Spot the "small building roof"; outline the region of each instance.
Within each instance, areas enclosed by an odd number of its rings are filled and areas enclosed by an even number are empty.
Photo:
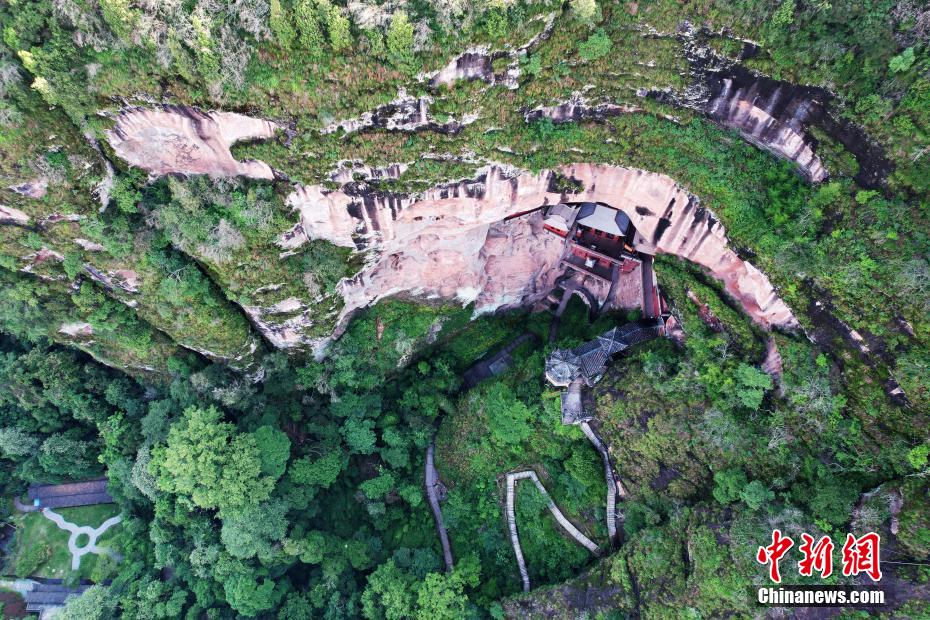
[[[549,207],[546,212],[544,223],[550,226],[567,232],[573,224],[578,214],[578,209],[562,203],[558,203]]]
[[[34,505],[51,508],[58,508],[110,503],[114,501],[107,491],[107,478],[101,478],[79,482],[56,484],[32,485],[28,488],[27,495]]]
[[[607,233],[620,236],[626,235],[630,225],[629,217],[622,211],[598,203],[583,203],[577,215],[578,224]]]
[[[583,378],[590,386],[598,380],[611,356],[631,346],[658,336],[661,331],[661,322],[647,319],[639,322],[626,324],[612,329],[570,350],[558,349],[552,352],[546,361],[546,377],[554,386],[565,386],[577,378]]]

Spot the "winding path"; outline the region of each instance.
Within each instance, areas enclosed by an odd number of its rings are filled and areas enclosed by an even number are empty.
[[[523,555],[516,524],[515,509],[515,492],[516,484],[519,480],[526,479],[532,480],[539,491],[547,500],[549,510],[563,529],[577,542],[586,548],[595,555],[599,555],[599,547],[572,524],[563,514],[540,481],[535,471],[531,470],[507,473],[507,514],[511,540],[521,576],[524,591],[528,592],[530,588],[529,576]]]
[[[608,536],[611,544],[616,544],[618,539],[616,502],[618,497],[622,499],[626,496],[624,487],[616,474],[606,447],[594,429],[585,421],[580,424],[582,430],[586,436],[601,456],[605,472],[605,478],[608,490],[606,512],[606,523],[608,531]]]
[[[98,538],[111,527],[121,522],[122,518],[118,515],[105,520],[97,529],[89,526],[79,526],[64,519],[64,517],[48,508],[41,510],[44,516],[56,524],[60,529],[70,532],[68,543],[68,548],[72,556],[72,570],[79,570],[81,559],[86,553],[93,553],[98,555],[105,554],[115,558],[120,557],[114,551],[108,548],[101,548],[96,545]],[[89,538],[88,544],[82,547],[77,547],[77,539],[82,534],[86,534]]]
[[[434,462],[434,452],[435,448],[434,441],[431,440],[426,453],[425,476],[425,485],[428,498],[434,517],[443,552],[444,560],[447,572],[452,572],[454,566],[451,548],[446,528],[444,524],[440,504],[440,489],[442,484],[439,478]]]

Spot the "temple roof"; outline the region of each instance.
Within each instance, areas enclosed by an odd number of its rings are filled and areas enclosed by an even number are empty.
[[[591,203],[583,203],[578,213],[577,223],[584,226],[614,235],[625,236],[629,229],[630,223],[629,217],[624,212],[601,204]]]
[[[551,383],[563,386],[580,377],[585,379],[587,383],[591,384],[598,379],[611,356],[633,345],[655,337],[659,334],[661,323],[656,321],[642,321],[613,328],[571,350],[557,349],[546,359],[546,376]]]
[[[546,216],[544,223],[555,228],[567,231],[571,228],[578,213],[578,209],[562,203],[550,206],[546,212]]]

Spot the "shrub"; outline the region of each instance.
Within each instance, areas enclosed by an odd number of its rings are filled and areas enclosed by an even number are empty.
[[[889,62],[889,70],[893,73],[905,73],[911,68],[915,61],[914,47],[909,47],[900,54],[892,58]]]
[[[612,49],[612,42],[602,27],[600,28],[585,41],[579,45],[579,53],[582,58],[589,61],[593,61],[601,58],[607,55]]]
[[[51,557],[51,547],[46,543],[41,542],[28,545],[16,558],[14,570],[16,577],[25,578],[31,575],[43,564]]]
[[[593,26],[597,22],[601,21],[602,17],[600,8],[595,0],[570,0],[570,5],[572,13],[575,19],[589,26]]]

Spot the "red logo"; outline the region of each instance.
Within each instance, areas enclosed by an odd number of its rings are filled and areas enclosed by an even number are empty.
[[[772,543],[766,547],[759,547],[756,558],[760,564],[770,564],[770,579],[775,583],[781,583],[781,578],[778,564],[780,560],[794,544],[793,540],[789,537],[783,537],[780,530],[777,529],[772,532]]]
[[[871,532],[857,538],[852,534],[847,534],[846,541],[842,548],[842,575],[849,577],[865,573],[874,581],[880,581],[882,577],[880,566],[880,537],[878,533]],[[806,533],[801,533],[802,543],[798,548],[803,557],[797,564],[800,576],[813,576],[816,570],[824,580],[833,574],[833,553],[835,546],[830,536],[823,536],[818,540]],[[758,548],[756,559],[760,564],[769,566],[769,578],[776,584],[781,583],[779,562],[795,544],[791,537],[785,536],[776,528],[772,533],[772,543]]]
[[[827,578],[832,574],[833,568],[832,553],[834,548],[834,544],[829,536],[824,536],[814,545],[814,538],[806,533],[801,535],[804,542],[800,545],[799,549],[805,557],[798,564],[799,570],[799,574],[803,576],[812,576],[814,570],[818,571],[822,578]]]
[[[868,533],[857,539],[853,534],[847,534],[847,538],[842,550],[842,575],[847,576],[855,576],[863,572],[867,574],[873,581],[878,581],[882,578],[879,559],[880,536],[876,533]]]

